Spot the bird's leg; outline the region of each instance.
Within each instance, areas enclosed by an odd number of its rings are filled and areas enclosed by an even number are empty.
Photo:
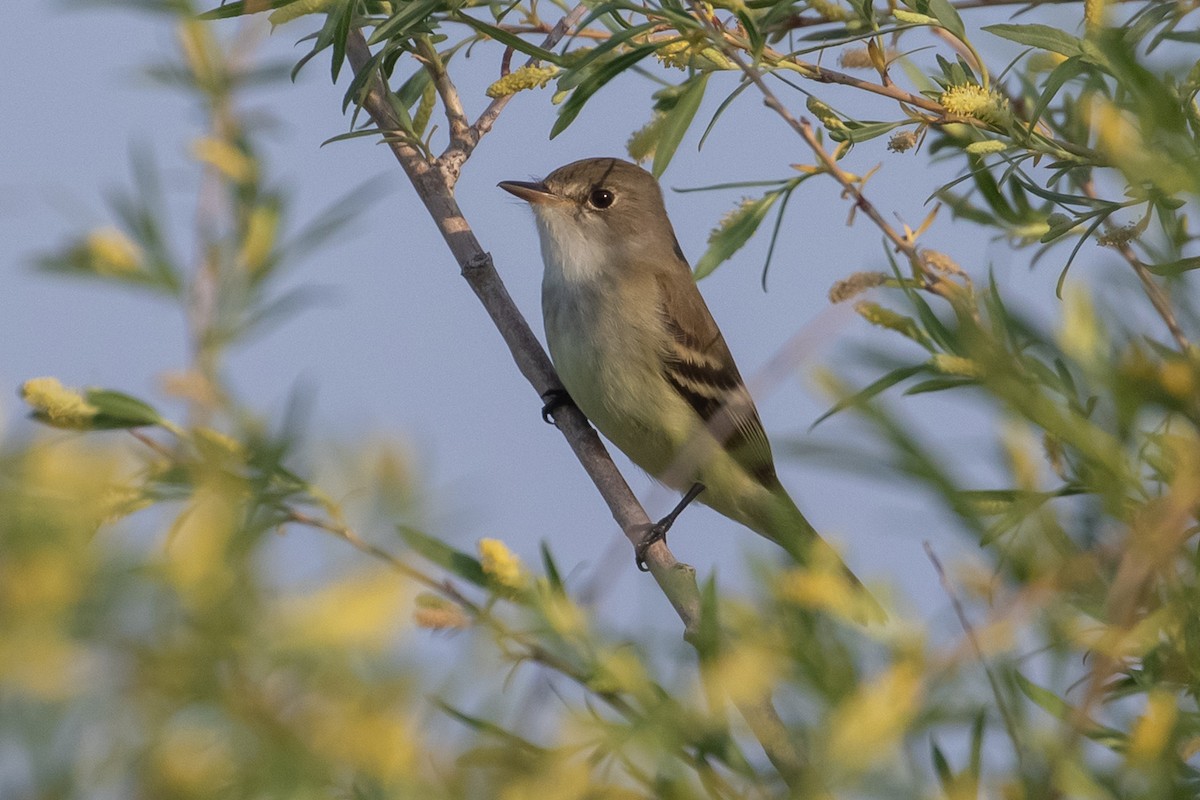
[[[545,402],[542,409],[542,419],[548,424],[555,424],[552,415],[555,410],[564,406],[571,405],[575,403],[565,389],[551,389],[540,395]]]
[[[667,533],[679,515],[705,488],[703,484],[696,482],[690,488],[673,510],[660,520],[649,528],[646,534],[635,546],[635,555],[637,568],[641,571],[646,572],[650,569],[645,560],[645,555],[650,546],[656,542],[665,539]]]

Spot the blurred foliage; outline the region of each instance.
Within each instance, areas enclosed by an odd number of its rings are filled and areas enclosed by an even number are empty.
[[[118,390],[66,388],[51,377],[27,381],[22,393],[38,420],[68,430],[0,451],[0,795],[6,798],[435,797],[561,798],[700,797],[1193,798],[1200,792],[1200,614],[1196,513],[1200,498],[1200,356],[1187,274],[1200,263],[1189,221],[1200,187],[1194,3],[1085,1],[1075,31],[1032,22],[975,25],[979,2],[787,0],[589,3],[576,34],[551,51],[536,43],[567,9],[560,4],[419,0],[251,0],[226,3],[198,17],[185,2],[126,3],[175,15],[181,60],[151,73],[196,98],[209,124],[190,150],[200,168],[194,243],[174,240],[151,162],[135,164],[135,190],[113,200],[113,224],[84,234],[40,259],[43,269],[152,290],[185,309],[194,357],[165,387],[188,411],[181,422]],[[746,93],[796,91],[817,123],[813,164],[797,164],[719,222],[697,271],[717,269],[771,217],[777,234],[792,194],[812,177],[833,177],[868,217],[867,179],[837,166],[848,150],[888,134],[888,150],[956,163],[961,176],[935,193],[957,218],[1043,258],[1060,251],[1063,276],[1090,239],[1137,277],[1106,302],[1085,280],[1065,284],[1057,321],[1037,324],[1012,308],[999,275],[919,244],[937,214],[913,231],[872,217],[890,243],[876,272],[851,275],[830,292],[899,344],[862,360],[878,374],[863,388],[831,373],[832,413],[854,413],[870,425],[895,470],[930,492],[980,546],[979,564],[941,575],[965,634],[953,642],[896,609],[889,624],[862,630],[843,613],[843,588],[822,572],[766,566],[751,597],[707,583],[696,660],[680,659],[678,645],[602,629],[545,547],[536,569],[492,539],[466,554],[419,530],[409,512],[421,490],[403,454],[382,447],[349,471],[374,491],[352,515],[304,474],[295,419],[271,427],[232,393],[221,372],[230,348],[306,299],[277,289],[288,263],[355,216],[345,201],[290,235],[285,193],[273,187],[237,99],[243,87],[270,77],[207,20],[269,10],[273,25],[311,18],[320,25],[302,65],[328,50],[334,80],[345,63],[348,37],[363,33],[374,49],[370,68],[349,79],[348,108],[376,69],[388,79],[402,131],[387,131],[433,158],[437,111],[459,103],[452,79],[468,47],[505,47],[491,102],[554,82],[559,135],[614,77],[633,70],[655,80],[650,122],[630,139],[631,152],[661,174],[687,131],[716,123]],[[1004,486],[967,486],[944,466],[937,445],[903,424],[886,395],[939,392],[992,412]],[[271,548],[276,530],[313,527],[357,550],[353,564],[289,586]],[[770,763],[733,707],[774,694],[800,764]],[[555,703],[488,695],[490,672],[554,675]],[[433,631],[458,632],[455,670],[421,657]],[[847,87],[881,120],[858,119],[820,88]],[[1001,40],[1023,48],[1002,71],[984,61]],[[354,515],[399,537],[363,537],[345,520]],[[698,117],[706,92],[727,92],[711,120]],[[457,738],[432,733],[431,716],[459,723]],[[868,79],[818,65],[824,53]],[[509,70],[514,52],[536,62]]]

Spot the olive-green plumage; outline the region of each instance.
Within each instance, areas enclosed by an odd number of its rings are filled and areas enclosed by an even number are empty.
[[[574,402],[606,438],[655,478],[682,492],[698,481],[706,488],[696,499],[781,545],[801,563],[808,563],[818,536],[777,479],[770,446],[753,402],[722,335],[697,288],[668,217],[659,185],[651,174],[632,163],[612,158],[591,158],[564,165],[539,182],[503,182],[500,186],[530,203],[535,213],[545,267],[542,298],[547,343],[558,374]]]

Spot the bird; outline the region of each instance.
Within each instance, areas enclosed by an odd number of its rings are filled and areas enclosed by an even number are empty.
[[[770,445],[754,403],[723,336],[703,298],[668,217],[661,188],[652,174],[630,161],[607,157],[578,160],[554,170],[541,181],[502,181],[498,186],[528,203],[533,210],[543,258],[542,305],[546,340],[552,361],[570,399],[603,436],[659,482],[688,494],[665,521],[667,527],[692,497],[783,547],[799,564],[811,564],[818,552],[857,582],[808,521],[778,479]],[[645,548],[662,532],[652,530],[638,547],[639,568]]]

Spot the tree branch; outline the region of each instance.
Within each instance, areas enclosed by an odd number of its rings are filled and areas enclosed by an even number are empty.
[[[562,386],[549,359],[512,300],[493,265],[490,254],[484,251],[458,206],[446,172],[425,160],[413,146],[390,136],[387,143],[438,228],[462,272],[506,342],[518,368],[540,396]],[[631,543],[638,543],[651,522],[584,415],[571,405],[554,411],[555,422],[610,509],[612,515]],[[661,540],[648,549],[645,558],[652,574],[685,625],[685,637],[693,635],[699,626],[700,600],[692,567],[678,562]],[[400,129],[386,96],[389,90],[377,73],[368,80],[361,104],[383,132]],[[352,68],[359,72],[370,64],[371,54],[361,31],[353,30],[347,40],[347,54]]]

